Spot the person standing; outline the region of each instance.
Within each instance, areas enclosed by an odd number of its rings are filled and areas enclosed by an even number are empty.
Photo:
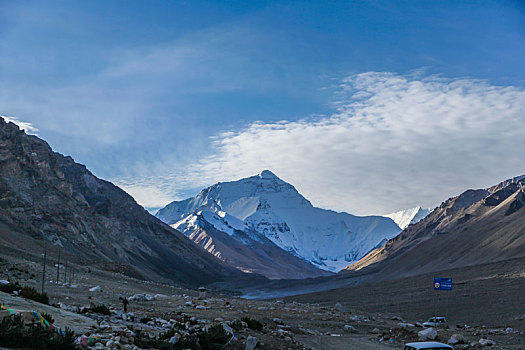
[[[123,307],[124,313],[127,313],[127,307],[129,303],[129,302],[125,296],[122,301],[123,303]]]

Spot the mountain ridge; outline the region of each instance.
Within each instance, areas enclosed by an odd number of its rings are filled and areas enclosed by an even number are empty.
[[[240,230],[257,232],[270,240],[282,249],[322,269],[334,272],[365,254],[385,238],[391,238],[401,231],[391,219],[380,216],[361,217],[315,207],[290,184],[282,180],[269,170],[264,170],[259,174],[235,181],[218,183],[202,190],[196,196],[180,201],[174,201],[156,213],[157,217],[188,235],[191,234],[180,227],[182,221],[188,216],[208,211],[220,214],[227,225],[241,225]],[[233,218],[232,223],[228,223],[229,218]]]
[[[204,284],[245,277],[242,273],[225,265],[196,246],[183,235],[148,213],[128,194],[110,182],[97,178],[83,165],[74,162],[73,158],[54,152],[45,141],[33,135],[28,135],[13,123],[7,123],[0,117],[0,220],[3,240],[9,240],[11,235],[26,235],[38,240],[45,240],[63,248],[70,254],[86,261],[127,265],[143,278],[192,285]],[[20,240],[12,240],[22,249],[27,249]]]
[[[403,210],[388,214],[383,216],[390,218],[402,229],[407,228],[410,224],[414,224],[420,221],[426,217],[432,210],[430,209],[423,208],[420,206],[412,208]]]
[[[406,229],[398,236],[390,240],[382,247],[371,252],[359,261],[347,267],[345,271],[354,271],[372,269],[382,269],[381,274],[393,273],[397,270],[407,275],[466,266],[471,266],[525,256],[525,215],[525,175],[503,181],[486,189],[468,190],[457,196],[447,199],[424,219]],[[416,267],[409,262],[418,260]],[[436,258],[436,253],[440,255],[439,261]]]

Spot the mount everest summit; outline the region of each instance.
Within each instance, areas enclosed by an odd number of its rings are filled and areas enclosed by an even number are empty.
[[[412,208],[385,215],[383,216],[391,218],[402,230],[406,229],[409,225],[414,224],[424,219],[433,210],[419,207]]]
[[[390,218],[379,216],[357,216],[346,213],[316,208],[290,184],[285,182],[267,169],[260,174],[236,181],[218,183],[203,190],[194,197],[179,201],[174,201],[158,211],[156,216],[181,232],[203,248],[217,257],[244,271],[257,272],[271,278],[296,278],[317,276],[323,273],[336,272],[355,262],[370,251],[398,234],[402,229]],[[405,213],[403,224],[411,213]],[[410,217],[409,222],[415,217]]]

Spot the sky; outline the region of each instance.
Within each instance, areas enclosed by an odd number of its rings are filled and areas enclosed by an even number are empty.
[[[269,170],[293,185],[316,206],[360,215],[383,214],[417,206],[433,207],[469,188],[483,188],[525,172],[525,2],[521,1],[233,1],[33,0],[14,1],[0,0],[0,114],[23,125],[47,141],[56,150],[84,164],[96,175],[122,187],[149,210],[195,195],[200,189],[220,181],[230,181]]]

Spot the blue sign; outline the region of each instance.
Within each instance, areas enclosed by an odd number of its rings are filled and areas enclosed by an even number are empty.
[[[449,291],[452,290],[452,279],[450,278],[434,278],[434,290],[445,290]]]

